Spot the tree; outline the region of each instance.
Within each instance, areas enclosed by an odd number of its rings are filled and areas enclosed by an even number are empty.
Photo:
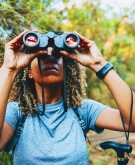
[[[97,45],[106,59],[112,62],[115,66],[116,70],[128,83],[135,91],[135,84],[132,80],[135,79],[135,69],[134,65],[135,61],[135,40],[134,38],[135,24],[132,17],[133,17],[134,9],[127,13],[128,9],[124,9],[123,14],[118,16],[112,14],[112,18],[108,19],[105,14],[107,12],[101,8],[99,0],[84,0],[78,5],[70,0],[42,0],[38,1],[30,0],[2,0],[0,3],[0,64],[2,64],[3,58],[4,47],[4,43],[8,41],[15,36],[26,29],[30,30],[36,28],[42,33],[53,30],[72,31],[76,30],[77,31],[88,38],[95,41]],[[87,97],[92,98],[96,100],[114,107],[116,106],[110,94],[106,88],[101,81],[97,79],[95,75],[89,70],[87,70]],[[5,165],[10,165],[11,159],[3,153],[1,154],[0,160],[3,159]],[[111,10],[111,8],[108,9]]]

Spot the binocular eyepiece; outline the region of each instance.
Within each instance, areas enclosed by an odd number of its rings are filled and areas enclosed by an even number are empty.
[[[33,32],[32,31],[25,33],[25,35],[23,37],[23,41],[26,53],[31,53],[42,49],[47,49],[47,47],[51,47],[53,48],[54,56],[56,56],[58,59],[58,55],[60,51],[60,50],[64,50],[68,52],[73,52],[79,44],[80,42],[80,38],[76,34],[71,32],[69,33],[57,34],[53,32],[52,31],[44,34],[40,34],[39,32]]]

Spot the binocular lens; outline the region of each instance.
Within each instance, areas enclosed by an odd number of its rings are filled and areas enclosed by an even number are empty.
[[[68,36],[66,39],[66,43],[67,45],[73,47],[71,46],[75,46],[78,42],[77,43],[77,38],[73,36]]]
[[[26,39],[26,43],[30,46],[31,46],[35,45],[38,41],[38,39],[34,36],[28,36]]]

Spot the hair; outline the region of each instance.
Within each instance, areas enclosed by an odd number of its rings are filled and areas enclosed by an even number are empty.
[[[29,78],[28,76],[29,68],[26,68],[17,76],[12,88],[9,99],[9,101],[17,101],[20,108],[22,112],[22,114],[29,114],[34,115],[34,113],[38,111],[37,106],[36,96],[36,92],[34,80]],[[86,82],[85,80],[86,76],[85,72],[85,68],[76,62],[74,61],[68,60],[67,63],[67,79],[66,83],[67,95],[67,104],[75,108],[82,105],[82,100],[86,94]]]
[[[28,114],[34,115],[38,110],[37,105],[36,96],[36,92],[34,79],[30,79],[28,76],[29,70],[29,68],[27,67],[17,76],[14,83],[10,94],[9,101],[17,101],[21,111],[23,115]],[[86,83],[85,79],[86,79],[85,69],[83,66],[76,62],[72,60],[67,60],[67,70],[67,79],[66,83],[67,97],[67,104],[75,108],[82,105],[82,100],[86,94]],[[55,32],[56,34],[60,34],[60,32]]]

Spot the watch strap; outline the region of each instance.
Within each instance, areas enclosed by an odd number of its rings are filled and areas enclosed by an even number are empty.
[[[99,79],[103,79],[104,77],[108,72],[110,70],[114,68],[114,65],[112,63],[108,62],[97,72],[96,71],[96,75]]]

